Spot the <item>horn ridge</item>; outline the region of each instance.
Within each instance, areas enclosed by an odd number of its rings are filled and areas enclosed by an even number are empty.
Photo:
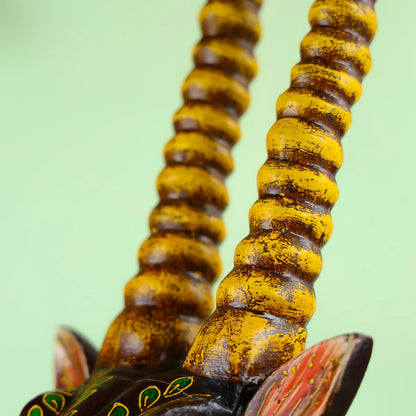
[[[260,26],[257,14],[261,2],[257,0],[210,0],[200,12],[200,21],[203,37],[193,51],[195,67],[184,81],[182,89],[184,104],[174,115],[173,122],[176,134],[166,145],[164,151],[166,165],[156,181],[160,202],[151,213],[149,222],[151,234],[140,247],[138,254],[140,272],[128,282],[125,288],[125,308],[110,327],[97,360],[98,368],[122,364],[137,365],[156,365],[172,361],[183,360],[203,319],[211,312],[213,305],[211,284],[220,275],[221,267],[218,246],[225,236],[225,228],[220,215],[228,204],[228,194],[223,181],[234,168],[230,151],[241,135],[238,120],[249,105],[248,84],[258,71],[253,49],[260,35]]]
[[[257,183],[259,198],[250,211],[250,234],[239,243],[235,251],[234,268],[221,283],[217,295],[217,308],[201,328],[185,360],[184,367],[197,374],[220,379],[250,383],[258,383],[265,379],[272,371],[304,349],[306,337],[305,326],[315,311],[315,300],[312,284],[321,271],[322,263],[320,250],[330,237],[332,226],[330,212],[338,197],[338,190],[334,175],[342,163],[342,151],[340,140],[349,128],[351,121],[350,107],[361,95],[361,81],[371,68],[371,57],[368,47],[377,27],[373,0],[317,0],[310,9],[309,18],[312,28],[301,43],[301,61],[292,70],[290,88],[279,97],[276,104],[277,120],[268,133],[267,140],[268,159],[259,171]]]

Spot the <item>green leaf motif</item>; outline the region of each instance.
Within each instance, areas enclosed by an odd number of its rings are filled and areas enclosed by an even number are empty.
[[[96,392],[98,390],[96,389],[90,389],[88,390],[81,395],[80,397],[77,401],[81,402],[85,400],[90,396]]]
[[[168,397],[179,394],[188,388],[193,384],[193,378],[191,377],[183,377],[175,380],[171,382],[165,391],[164,394],[165,397]]]
[[[59,414],[63,409],[65,405],[65,398],[63,395],[55,393],[46,393],[45,395],[44,393],[42,400],[46,406],[52,410],[57,414]]]
[[[139,394],[139,406],[142,411],[150,407],[155,403],[157,402],[161,395],[161,393],[158,387],[156,386],[149,386]]]
[[[129,414],[127,407],[122,404],[118,402],[116,402],[113,406],[113,407],[108,414],[108,416],[128,416]]]
[[[27,414],[29,416],[43,416],[43,410],[37,405],[35,405],[31,407]]]

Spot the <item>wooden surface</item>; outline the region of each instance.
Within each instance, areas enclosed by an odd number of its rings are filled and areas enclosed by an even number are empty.
[[[350,107],[361,95],[361,82],[371,67],[371,59],[368,47],[375,33],[376,23],[373,0],[317,1],[313,4],[308,17],[312,28],[301,42],[301,61],[292,70],[290,88],[279,97],[276,104],[277,120],[269,131],[267,138],[268,159],[260,169],[257,178],[259,199],[250,210],[250,234],[237,245],[234,257],[234,268],[220,284],[217,295],[217,308],[204,324],[187,356],[184,367],[198,374],[235,381],[260,383],[276,368],[305,348],[306,332],[305,326],[316,309],[312,285],[322,269],[321,248],[327,241],[332,231],[330,211],[338,198],[338,190],[334,176],[343,161],[340,140],[349,128],[351,121]]]
[[[287,309],[284,307],[282,307],[282,310],[285,311]],[[301,318],[304,319],[306,318]],[[284,311],[283,313],[285,313]]]
[[[220,214],[228,204],[228,194],[223,181],[233,168],[230,150],[240,137],[238,118],[246,110],[249,100],[247,88],[258,69],[252,50],[260,35],[260,24],[257,16],[258,8],[252,0],[230,2],[211,1],[201,10],[200,21],[203,37],[193,51],[195,68],[186,79],[182,89],[184,104],[173,117],[176,134],[167,144],[164,151],[166,166],[158,176],[157,185],[160,201],[150,216],[151,235],[141,246],[138,253],[140,272],[125,287],[125,309],[111,325],[98,358],[98,366],[103,367],[121,364],[152,365],[184,359],[187,352],[203,319],[211,312],[213,304],[211,283],[219,277],[222,268],[217,246],[226,234]]]

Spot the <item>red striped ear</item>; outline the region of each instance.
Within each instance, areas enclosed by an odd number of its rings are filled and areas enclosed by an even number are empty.
[[[92,345],[77,333],[68,329],[62,327],[58,329],[55,345],[55,385],[56,389],[68,390],[72,390],[84,382],[89,376],[92,371],[97,355],[96,351]]]
[[[365,372],[372,350],[372,339],[364,335],[358,334],[348,334],[332,338],[315,345],[286,363],[269,376],[250,402],[244,416],[294,416],[299,415],[318,416],[341,416],[345,415],[358,389]]]

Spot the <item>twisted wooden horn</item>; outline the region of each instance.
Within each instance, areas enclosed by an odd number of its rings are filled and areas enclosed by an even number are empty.
[[[320,248],[327,242],[332,230],[330,211],[339,196],[334,176],[343,161],[340,140],[348,129],[351,121],[350,107],[361,96],[361,81],[370,69],[371,59],[368,47],[376,29],[375,0],[316,0],[308,15],[313,30],[301,42],[301,62],[292,69],[290,88],[277,99],[277,120],[268,133],[267,140],[268,159],[258,172],[258,198],[250,212],[250,233],[236,248],[233,269],[220,285],[217,295],[217,308],[200,330],[187,356],[184,366],[195,373],[215,378],[254,383],[261,381],[280,365],[304,349],[306,334],[305,326],[313,314],[315,307],[313,284],[320,272],[322,264]]]
[[[226,233],[220,215],[229,202],[224,180],[234,167],[230,151],[241,135],[237,120],[249,104],[247,86],[258,70],[252,51],[260,35],[260,27],[257,15],[261,0],[234,0],[230,1],[210,0],[202,10],[200,16],[203,37],[194,50],[195,69],[189,74],[183,85],[184,106],[173,117],[176,134],[165,146],[166,165],[156,182],[161,201],[150,216],[151,235],[141,246],[138,254],[140,266],[140,273],[127,283],[125,290],[125,308],[109,328],[96,365],[103,367],[121,364],[156,364],[183,359],[193,340],[201,322],[212,310],[211,283],[220,275],[221,265],[217,247]]]

